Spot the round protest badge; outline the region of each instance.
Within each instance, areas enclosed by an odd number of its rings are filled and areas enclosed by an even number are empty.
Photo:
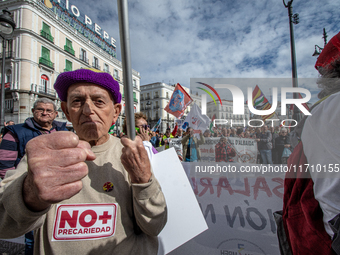
[[[111,182],[106,182],[103,186],[103,190],[107,192],[109,192],[113,190],[113,183]]]

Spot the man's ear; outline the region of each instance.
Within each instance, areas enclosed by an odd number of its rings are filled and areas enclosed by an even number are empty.
[[[115,104],[114,105],[114,110],[113,121],[111,122],[115,123],[117,120],[122,109],[122,105],[119,103]]]
[[[63,111],[67,119],[67,120],[71,122],[67,106],[67,102],[62,101],[61,104],[62,111]]]

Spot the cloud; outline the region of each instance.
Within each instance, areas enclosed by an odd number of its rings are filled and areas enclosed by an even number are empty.
[[[131,0],[129,4],[129,14],[132,62],[132,68],[141,73],[141,84],[145,84],[159,81],[179,83],[185,86],[189,86],[190,78],[253,77],[261,78],[270,77],[291,77],[291,62],[288,11],[279,0],[254,1],[242,0],[237,1],[225,0],[150,0],[146,1],[138,0]],[[340,30],[340,18],[337,12],[338,6],[337,1],[325,0],[321,2],[311,1],[293,1],[293,13],[299,12],[300,23],[294,26],[298,77],[317,77],[318,73],[314,68],[316,58],[312,57],[315,43],[323,48],[322,30],[325,26],[328,34],[328,40]],[[121,61],[119,35],[118,14],[115,2],[104,0],[94,2],[87,0],[70,0],[70,4],[76,5],[80,10],[82,14],[86,14],[117,40],[117,58]],[[311,84],[311,88],[317,85]]]

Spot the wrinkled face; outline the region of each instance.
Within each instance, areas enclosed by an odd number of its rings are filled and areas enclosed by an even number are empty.
[[[51,125],[53,121],[57,116],[57,111],[55,111],[53,105],[49,103],[38,103],[34,109],[32,109],[33,117],[36,122],[41,126],[44,127],[47,125]]]
[[[113,122],[116,121],[121,110],[121,104],[114,104],[111,94],[107,90],[100,86],[90,83],[77,83],[79,84],[74,84],[69,87],[67,95],[67,102],[62,102],[62,108],[68,120],[71,121],[76,132],[80,139],[88,142],[92,145],[99,145],[105,143],[109,138],[108,132]]]

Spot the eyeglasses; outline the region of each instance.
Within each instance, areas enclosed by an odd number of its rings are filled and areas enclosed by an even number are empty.
[[[33,110],[38,113],[44,113],[45,112],[50,115],[51,114],[55,111],[50,109],[37,108]]]
[[[144,125],[135,126],[140,128],[142,127],[144,130],[148,130],[146,129],[150,128],[150,126],[145,124],[146,125]]]

